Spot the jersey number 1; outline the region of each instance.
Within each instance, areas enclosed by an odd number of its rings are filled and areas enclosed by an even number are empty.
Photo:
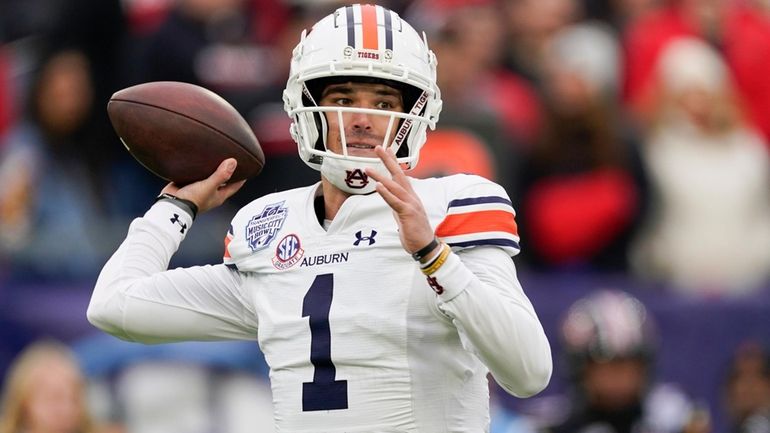
[[[309,317],[309,322],[311,334],[311,347],[310,360],[315,369],[313,381],[303,383],[303,391],[302,395],[303,411],[312,411],[344,409],[348,409],[347,386],[347,380],[335,380],[336,369],[331,359],[331,337],[329,321],[329,316],[333,295],[333,274],[322,274],[317,276],[304,298],[303,303],[302,317]]]

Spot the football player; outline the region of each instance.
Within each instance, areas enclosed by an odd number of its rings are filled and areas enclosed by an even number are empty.
[[[515,214],[505,190],[487,179],[463,174],[418,181],[403,172],[416,164],[428,128],[434,128],[442,105],[436,82],[436,58],[424,39],[394,12],[376,5],[353,5],[339,8],[303,34],[293,53],[284,99],[301,159],[322,175],[315,185],[262,196],[238,211],[226,236],[223,264],[168,270],[168,263],[192,225],[195,215],[219,205],[240,187],[240,183],[225,185],[236,163],[226,159],[208,179],[182,187],[169,183],[157,203],[131,224],[127,238],[101,271],[88,311],[89,321],[103,330],[126,340],[149,343],[185,340],[257,339],[269,365],[277,432],[487,432],[489,423],[488,371],[511,394],[526,398],[544,389],[553,371],[549,344],[535,311],[519,283],[512,259],[519,251]]]
[[[627,292],[616,289],[599,289],[576,301],[567,311],[562,324],[561,337],[572,388],[566,412],[566,418],[546,431],[552,433],[705,433],[711,432],[709,413],[701,405],[691,400],[678,384],[655,381],[653,371],[658,335],[652,316],[642,302]]]

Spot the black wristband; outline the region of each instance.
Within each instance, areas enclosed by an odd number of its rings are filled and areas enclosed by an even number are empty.
[[[424,247],[413,253],[412,254],[412,258],[417,261],[421,261],[423,259],[435,249],[438,245],[438,241],[435,236],[430,243]]]
[[[182,207],[183,210],[187,210],[191,214],[193,221],[196,217],[198,212],[198,206],[193,202],[189,200],[180,198],[168,193],[161,193],[156,199],[155,201],[169,201],[174,203],[178,206]]]

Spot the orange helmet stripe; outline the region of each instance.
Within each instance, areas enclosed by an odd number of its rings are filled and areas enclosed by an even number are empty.
[[[378,50],[378,31],[377,20],[376,5],[361,5],[362,22],[363,49]]]

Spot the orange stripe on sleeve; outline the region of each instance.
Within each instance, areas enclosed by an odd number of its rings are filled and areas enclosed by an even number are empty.
[[[378,32],[376,11],[376,7],[372,5],[361,5],[362,19],[363,50],[364,49],[378,50]]]
[[[494,231],[505,232],[518,236],[517,225],[513,214],[509,212],[500,210],[490,210],[486,211],[481,211],[449,215],[440,223],[436,230],[436,236],[442,237],[454,236],[473,233]]]
[[[232,239],[233,238],[229,235],[227,235],[224,239],[224,247],[225,245],[224,252],[224,258],[231,258],[231,256],[229,252],[229,245]]]

